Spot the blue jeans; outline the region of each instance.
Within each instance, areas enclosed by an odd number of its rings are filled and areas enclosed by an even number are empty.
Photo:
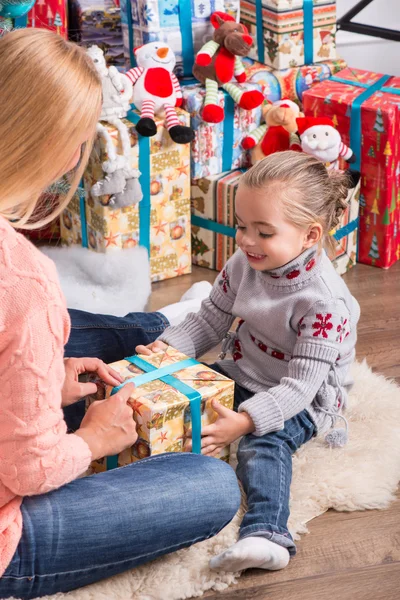
[[[307,411],[304,410],[284,423],[284,429],[261,436],[249,435],[244,436],[240,442],[237,456],[238,460],[237,474],[247,495],[248,508],[241,525],[239,539],[251,536],[262,536],[287,548],[292,556],[296,553],[296,547],[288,528],[290,489],[292,477],[292,456],[302,445],[310,440],[318,432]],[[237,384],[235,384],[235,411],[240,404],[255,394]],[[223,373],[219,366],[214,364],[210,367]]]
[[[17,597],[23,600],[72,590],[125,571],[161,556],[213,536],[230,522],[240,505],[240,492],[234,472],[229,466],[221,461],[203,456],[184,453],[175,453],[156,456],[115,470],[76,480],[50,493],[24,498],[22,505],[23,530],[21,539],[13,559],[0,580],[0,598]],[[97,356],[110,361],[132,354],[137,344],[152,342],[168,324],[162,314],[133,314],[121,319],[71,311],[73,326],[70,340],[66,348],[66,356]],[[71,423],[65,410],[70,431],[79,427],[79,415],[73,414],[75,422]]]

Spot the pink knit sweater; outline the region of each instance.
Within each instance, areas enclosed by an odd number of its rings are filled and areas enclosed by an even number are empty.
[[[91,459],[90,447],[78,436],[67,433],[61,405],[61,392],[65,375],[63,359],[64,346],[70,333],[70,323],[65,301],[61,292],[54,264],[21,235],[17,232],[0,216],[0,577],[12,559],[20,539],[23,524],[20,507],[24,496],[44,494],[74,480],[87,469]]]

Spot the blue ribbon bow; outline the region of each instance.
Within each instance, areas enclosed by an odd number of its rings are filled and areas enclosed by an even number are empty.
[[[361,88],[365,88],[365,91],[357,96],[353,101],[351,105],[350,128],[350,146],[356,157],[356,162],[352,164],[352,170],[361,171],[361,136],[362,132],[361,111],[362,104],[374,94],[378,91],[400,95],[400,89],[389,87],[385,87],[385,83],[392,77],[388,75],[384,75],[374,83],[366,83],[358,81],[349,80],[344,78],[333,75],[328,79],[332,81]]]
[[[201,454],[201,393],[192,388],[172,375],[177,372],[192,366],[201,365],[198,361],[191,358],[180,361],[161,368],[157,368],[138,356],[132,356],[125,359],[145,372],[143,374],[126,380],[120,385],[114,388],[111,393],[112,396],[128,383],[134,383],[136,387],[155,380],[159,380],[172,387],[186,396],[189,400],[191,413],[192,435],[192,453]],[[107,457],[107,469],[117,468],[118,464],[118,456]]]

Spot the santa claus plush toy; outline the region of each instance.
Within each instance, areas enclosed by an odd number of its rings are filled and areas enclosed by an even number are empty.
[[[343,158],[346,162],[351,163],[356,162],[356,158],[352,150],[342,142],[340,134],[335,128],[332,120],[324,117],[305,117],[297,119],[297,132],[301,142],[301,148],[304,152],[314,156],[323,162],[328,170],[339,168],[339,158]]]
[[[157,127],[154,119],[156,114],[165,113],[166,126],[173,141],[180,144],[190,143],[194,138],[194,131],[190,128],[181,124],[174,108],[182,105],[182,94],[178,80],[173,72],[176,62],[175,56],[171,48],[163,42],[152,42],[135,49],[135,57],[138,66],[128,71],[126,75],[133,84],[133,94],[132,101],[141,113],[141,117],[136,126],[138,133],[147,137],[154,136],[157,132]]]

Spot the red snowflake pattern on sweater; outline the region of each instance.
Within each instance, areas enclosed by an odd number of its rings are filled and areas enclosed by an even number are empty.
[[[314,329],[313,337],[317,337],[321,336],[327,339],[329,334],[327,332],[333,329],[333,323],[331,322],[332,316],[330,312],[325,315],[317,312],[316,317],[317,321],[312,324],[312,329]]]
[[[336,340],[337,342],[342,343],[347,336],[351,333],[348,329],[348,320],[342,317],[341,320],[340,325],[339,323],[336,329],[336,330],[338,334]]]
[[[232,357],[235,362],[243,358],[241,345],[239,340],[237,339],[235,339],[234,344],[234,348],[232,353]]]
[[[223,269],[221,273],[221,278],[219,281],[219,285],[221,286],[224,293],[227,294],[230,287],[229,275],[228,274],[227,269]]]

